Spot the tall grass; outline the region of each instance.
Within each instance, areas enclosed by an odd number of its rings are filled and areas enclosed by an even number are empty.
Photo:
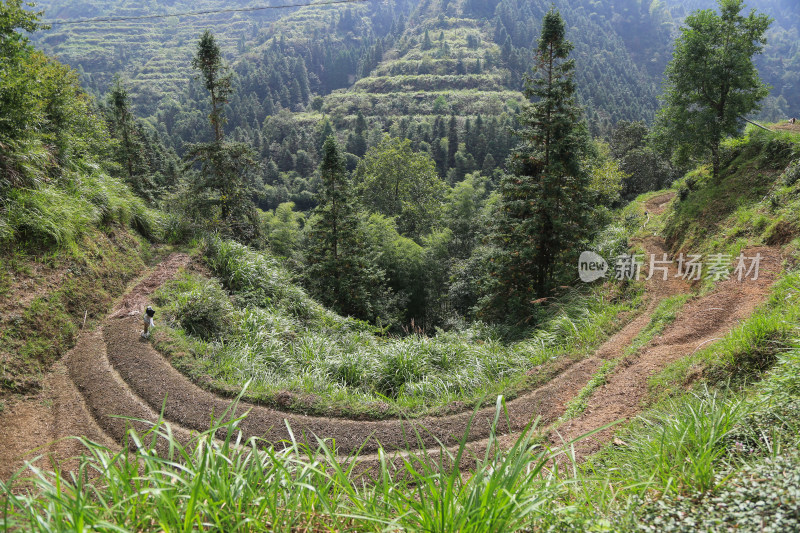
[[[302,409],[323,412],[332,407],[352,413],[385,416],[402,412],[409,416],[430,412],[455,401],[475,404],[482,398],[525,387],[529,379],[525,371],[563,355],[588,351],[616,326],[615,319],[621,311],[631,309],[636,302],[612,301],[602,287],[571,294],[560,300],[552,318],[522,341],[509,343],[502,340],[482,323],[461,331],[442,332],[435,336],[411,335],[403,337],[388,335],[366,323],[336,315],[322,307],[292,282],[291,277],[271,255],[254,252],[236,243],[212,240],[207,245],[207,263],[230,292],[230,299],[220,290],[219,283],[190,276],[168,284],[155,296],[168,323],[195,335],[189,339],[197,374],[207,374],[228,388],[251,380],[250,398],[269,401],[287,389],[317,403],[304,405]],[[216,335],[203,334],[215,322],[229,324]],[[157,346],[169,349],[162,341]]]
[[[391,457],[381,450],[376,457],[338,457],[333,447],[321,439],[311,448],[293,439],[273,445],[253,438],[244,443],[238,438],[238,419],[195,436],[188,444],[177,440],[166,423],[157,423],[147,434],[127,433],[136,450],[116,452],[82,438],[85,451],[77,472],[47,471],[28,464],[28,476],[19,475],[6,484],[0,483],[0,527],[4,531],[67,531],[84,530],[127,531],[350,531],[507,532],[522,529],[553,512],[551,501],[561,485],[557,472],[547,467],[560,452],[536,445],[531,441],[532,425],[508,450],[500,452],[493,434],[486,453],[473,457],[463,439],[457,449],[415,453]],[[161,440],[170,452],[162,457],[155,452],[155,441]],[[498,399],[495,426],[503,413],[502,400]],[[474,466],[464,472],[453,466],[468,462]],[[369,471],[358,465],[365,459],[372,462]],[[31,490],[19,490],[25,483]],[[225,436],[215,441],[213,434]]]
[[[158,239],[162,233],[160,215],[155,211],[150,209],[121,182],[93,168],[87,168],[85,174],[64,176],[59,182],[39,183],[37,187],[8,189],[8,198],[0,207],[4,219],[0,232],[0,244],[21,241],[41,246],[70,248],[75,246],[80,237],[95,227],[115,223],[131,227],[147,238]]]
[[[626,447],[617,453],[615,459],[617,474],[625,479],[651,483],[651,488],[656,488],[661,492],[678,492],[690,490],[701,492],[712,490],[719,484],[716,475],[723,466],[720,460],[726,453],[726,439],[746,413],[746,403],[739,397],[728,397],[716,391],[705,389],[685,397],[669,400],[637,421],[637,429],[628,434]]]

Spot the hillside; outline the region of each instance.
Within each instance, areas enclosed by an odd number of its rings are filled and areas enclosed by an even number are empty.
[[[206,100],[190,69],[190,61],[199,32],[212,26],[236,75],[234,96],[227,106],[227,130],[235,139],[253,144],[263,160],[262,180],[270,187],[261,207],[273,209],[287,200],[303,211],[313,207],[314,179],[327,118],[350,154],[360,157],[386,133],[411,139],[415,149],[431,153],[441,177],[455,183],[474,170],[489,176],[505,161],[514,140],[504,133],[511,128],[521,100],[522,77],[529,72],[539,21],[552,2],[441,0],[372,1],[363,3],[105,23],[59,25],[36,35],[38,45],[78,69],[83,84],[97,97],[107,92],[113,75],[121,75],[138,115],[146,118],[166,143],[181,154],[186,143],[209,140],[203,124],[208,113]],[[691,9],[711,6],[714,2],[644,2],[629,0],[610,3],[561,0],[555,4],[565,17],[575,49],[579,93],[592,133],[608,136],[617,121],[652,120],[676,26]],[[796,13],[783,3],[756,2],[752,4],[775,18],[764,55],[757,60],[765,81],[775,87],[760,116],[776,121],[798,108]],[[143,15],[219,9],[227,6],[210,1],[199,4],[180,2],[158,7],[120,2],[41,2],[48,19]],[[237,10],[263,4],[243,1]]]
[[[324,115],[340,130],[353,125],[360,110],[367,122],[362,140],[355,139],[349,148],[360,157],[366,147],[375,146],[383,132],[406,135],[435,158],[442,178],[455,171],[457,180],[477,169],[490,173],[504,162],[510,148],[506,133],[518,108],[523,77],[529,71],[538,21],[551,3],[506,0],[486,5],[462,0],[449,2],[392,1],[303,8],[289,13],[278,10],[212,16],[58,26],[39,35],[39,45],[77,68],[89,90],[98,96],[107,91],[112,75],[120,74],[130,90],[136,113],[148,119],[168,143],[180,152],[185,143],[206,140],[202,124],[207,113],[202,93],[192,79],[189,64],[196,38],[203,28],[213,25],[225,55],[237,74],[236,93],[229,106],[227,130],[237,139],[253,143],[266,160],[277,162],[279,173],[296,172],[301,179],[283,176],[287,192],[276,192],[269,208],[288,198],[307,207],[302,191],[315,189],[309,181],[319,155],[303,141],[316,138]],[[663,9],[640,10],[624,39],[615,25],[620,7],[601,7],[593,3],[559,2],[576,46],[579,88],[593,131],[608,133],[616,120],[651,120],[655,111],[659,71],[667,59],[669,31]],[[145,8],[125,4],[117,11],[114,2],[97,5],[43,2],[47,18],[151,13]],[[454,139],[467,144],[455,165],[458,146],[448,147],[451,114],[456,117]],[[166,8],[174,12],[215,7],[214,2],[190,6],[178,3]],[[264,182],[275,185],[274,172],[265,167]],[[490,142],[507,140],[486,148],[481,135]],[[424,42],[427,30],[431,48]],[[283,116],[281,108],[294,113]],[[278,119],[267,125],[267,117]]]
[[[197,77],[167,100],[136,85],[162,69],[154,39],[143,39],[131,64],[152,66],[139,81],[113,76],[108,92],[95,99],[79,86],[90,78],[40,51],[29,37],[45,31],[23,0],[0,0],[0,531],[392,531],[427,532],[620,531],[798,531],[800,522],[800,124],[785,120],[744,127],[743,120],[770,91],[759,82],[752,62],[770,17],[739,18],[740,0],[720,0],[719,12],[682,12],[700,0],[560,1],[564,13],[537,0],[388,0],[295,6],[236,43],[237,54],[225,54],[246,12],[216,13],[220,40],[210,31],[184,45]],[[647,83],[670,56],[665,97],[655,125],[621,119],[646,112],[656,85]],[[104,67],[89,32],[78,51]],[[670,19],[687,19],[669,55]],[[120,37],[134,47],[133,20],[119,20]],[[788,21],[795,13],[782,0],[773,6]],[[153,8],[125,4],[131,19]],[[536,78],[523,88],[521,75],[533,65]],[[781,25],[774,36],[785,45],[788,34]],[[81,13],[91,4],[62,4]],[[180,74],[162,86],[178,89]]]
[[[380,529],[372,520],[403,519],[405,529],[420,530],[421,509],[406,513],[400,501],[368,507],[370,489],[359,485],[365,468],[377,469],[379,486],[404,491],[446,474],[434,469],[421,447],[449,446],[452,452],[478,455],[459,464],[481,474],[464,483],[458,502],[480,483],[511,483],[515,494],[527,499],[546,490],[549,500],[571,504],[568,517],[557,508],[535,506],[501,530],[509,531],[532,525],[560,528],[577,523],[584,528],[613,521],[615,531],[634,531],[638,525],[679,527],[697,520],[713,528],[727,523],[752,524],[767,515],[782,529],[792,529],[798,522],[791,494],[798,486],[796,448],[797,359],[793,323],[798,315],[796,259],[798,238],[796,165],[785,165],[800,153],[800,132],[767,133],[752,128],[745,139],[730,142],[721,182],[702,179],[703,168],[668,191],[650,192],[617,215],[628,222],[625,239],[645,254],[688,252],[762,255],[759,275],[714,282],[663,281],[658,274],[647,281],[636,312],[620,309],[617,328],[598,331],[600,341],[569,341],[574,332],[589,332],[591,319],[572,331],[561,316],[522,347],[525,354],[557,337],[567,349],[547,352],[556,358],[542,366],[529,359],[519,367],[532,381],[505,401],[499,422],[491,403],[472,414],[468,404],[455,401],[444,415],[400,423],[384,404],[381,421],[356,420],[302,414],[320,408],[320,399],[341,397],[343,389],[360,389],[359,372],[369,371],[371,350],[395,366],[395,389],[383,389],[388,396],[442,380],[431,372],[451,358],[449,370],[482,366],[463,362],[471,350],[502,350],[477,332],[459,336],[380,338],[365,325],[331,314],[290,283],[275,259],[234,244],[211,241],[196,260],[178,253],[141,276],[99,330],[82,335],[78,346],[60,363],[69,380],[42,392],[39,400],[60,410],[79,393],[87,409],[44,432],[53,439],[81,427],[100,442],[121,441],[128,425],[115,415],[154,420],[163,416],[172,427],[146,447],[162,454],[181,453],[193,442],[192,431],[205,431],[209,412],[221,413],[246,379],[252,380],[246,394],[261,405],[240,404],[249,416],[235,425],[244,438],[309,439],[309,432],[335,439],[337,453],[358,455],[358,468],[336,473],[341,460],[327,447],[312,486],[328,486],[326,512],[306,514],[249,507],[255,522],[271,529],[276,520],[307,524],[348,522],[355,506],[371,518],[356,518],[356,529]],[[584,463],[575,465],[575,473],[551,474],[543,486],[538,475],[518,477],[500,464],[537,471],[552,457],[535,452],[545,442],[556,455],[563,440],[579,439],[572,447]],[[155,346],[166,358],[137,336],[139,324],[131,312],[152,297],[165,324]],[[223,444],[196,448],[214,454],[185,467],[217,470],[235,450]],[[52,494],[45,491],[43,500],[19,498],[12,503],[13,518],[23,525]],[[17,433],[21,403],[5,410],[2,439],[15,439],[2,450],[18,450]],[[271,459],[273,465],[306,465],[301,442]],[[252,455],[226,474],[239,480],[254,468]],[[332,347],[342,341],[359,358],[350,365]],[[720,190],[736,191],[756,175],[759,182],[752,191],[722,196]],[[483,452],[496,446],[508,449],[502,462]],[[284,481],[299,491],[310,480],[291,476]],[[613,432],[605,425],[620,418],[633,422]],[[262,393],[261,382],[277,385],[271,401]],[[207,502],[194,510],[200,516],[219,511]],[[320,386],[319,378],[337,376],[337,388]],[[127,479],[124,469],[108,472],[109,477]],[[540,418],[532,434],[527,428],[533,415]],[[430,387],[425,397],[443,394],[442,388]],[[91,512],[110,517],[100,502]],[[775,222],[771,227],[754,221],[767,216]],[[184,490],[184,483],[173,480],[174,494]],[[605,294],[608,283],[583,302]],[[134,422],[136,431],[148,432],[148,424]],[[284,370],[295,381],[277,382]],[[411,456],[390,453],[411,448]],[[108,452],[89,444],[99,457]],[[73,453],[74,448],[60,448],[55,453]],[[146,464],[153,452],[142,452]],[[158,483],[146,474],[144,483]]]

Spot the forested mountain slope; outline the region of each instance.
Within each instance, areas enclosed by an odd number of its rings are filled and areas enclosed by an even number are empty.
[[[505,143],[476,152],[470,144],[480,142],[481,135],[503,140],[520,96],[523,80],[533,61],[532,45],[542,16],[550,1],[396,0],[389,2],[373,1],[287,10],[267,10],[184,17],[59,25],[39,34],[38,46],[77,68],[87,89],[99,96],[107,91],[113,75],[120,74],[128,87],[138,115],[148,118],[173,147],[180,151],[184,143],[201,141],[207,129],[202,127],[208,112],[202,90],[191,78],[190,60],[199,32],[212,27],[236,73],[235,94],[228,108],[228,129],[238,140],[251,141],[266,161],[274,161],[280,172],[296,172],[299,177],[310,179],[318,159],[320,112],[331,117],[337,127],[352,126],[361,110],[371,131],[361,131],[368,146],[376,144],[383,132],[410,136],[416,148],[431,150],[443,177],[456,166],[457,145],[443,148],[445,138],[467,143],[456,178],[468,171],[497,168],[509,150]],[[612,6],[585,1],[557,1],[567,21],[571,38],[576,42],[579,87],[595,133],[606,132],[614,120],[651,119],[656,107],[657,77],[666,56],[670,25],[665,11],[656,6],[641,7],[637,1]],[[48,20],[103,17],[125,17],[266,5],[262,2],[173,2],[168,5],[114,0],[106,3],[45,0],[39,4]],[[307,185],[288,178],[287,191],[275,200],[293,198]],[[487,126],[486,131],[466,131],[468,117]],[[294,113],[268,126],[264,119],[280,115],[281,109]],[[275,182],[275,169],[265,165],[265,183]],[[635,23],[619,18],[636,6]],[[456,116],[456,134],[450,134],[451,114]],[[361,155],[359,138],[349,149]],[[618,32],[619,19],[628,30],[624,37]],[[413,126],[411,117],[419,115],[427,117]],[[487,165],[486,152],[494,154]]]
[[[270,9],[151,19],[59,25],[38,34],[37,45],[78,69],[85,87],[99,97],[106,93],[114,75],[119,74],[130,93],[137,114],[148,119],[169,145],[180,153],[186,143],[205,141],[209,131],[204,125],[209,112],[202,84],[193,80],[190,63],[199,33],[212,28],[234,73],[234,94],[226,108],[228,135],[252,145],[261,156],[263,182],[270,186],[261,207],[270,208],[291,199],[300,210],[314,207],[315,175],[323,139],[334,131],[349,154],[349,168],[386,133],[411,139],[414,149],[428,152],[436,162],[440,176],[454,183],[475,170],[488,176],[502,165],[513,141],[507,134],[517,112],[524,80],[534,62],[534,45],[543,14],[553,3],[566,20],[568,38],[575,44],[576,82],[592,134],[606,136],[618,120],[651,120],[657,108],[661,80],[680,21],[693,9],[714,7],[713,0],[392,0],[371,0],[341,4],[287,9]],[[764,80],[775,88],[765,103],[762,117],[775,120],[794,114],[800,106],[797,10],[792,1],[753,0],[747,3],[775,18],[764,55],[757,59]],[[280,5],[280,0],[223,2],[218,0],[133,3],[128,0],[42,0],[46,20],[104,17],[122,17]]]

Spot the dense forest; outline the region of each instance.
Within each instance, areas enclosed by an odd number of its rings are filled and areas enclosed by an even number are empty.
[[[313,208],[322,143],[329,132],[334,130],[346,150],[350,171],[369,148],[378,144],[384,133],[411,140],[414,149],[429,152],[440,176],[451,184],[478,170],[488,177],[502,166],[513,144],[507,135],[521,102],[524,78],[533,60],[537,26],[551,2],[510,0],[468,1],[420,1],[406,0],[277,10],[158,19],[59,25],[37,35],[39,46],[77,68],[83,85],[101,100],[119,75],[130,96],[134,114],[147,120],[147,133],[183,155],[186,144],[208,140],[204,122],[209,109],[198,84],[191,82],[190,62],[194,41],[203,28],[213,27],[225,59],[231,64],[236,91],[226,107],[226,131],[238,140],[252,144],[263,162],[261,173],[268,190],[259,205],[270,210],[289,200],[300,210]],[[710,3],[672,0],[586,1],[556,2],[575,44],[576,81],[591,133],[608,137],[619,120],[651,122],[658,106],[661,77],[669,57],[676,26],[688,12]],[[797,108],[796,74],[800,72],[796,12],[788,2],[756,2],[752,4],[774,17],[765,54],[758,59],[763,78],[775,88],[764,104],[763,118],[775,120]],[[212,1],[163,5],[122,2],[40,2],[48,20],[175,13],[227,7]],[[243,2],[242,7],[263,4]]]

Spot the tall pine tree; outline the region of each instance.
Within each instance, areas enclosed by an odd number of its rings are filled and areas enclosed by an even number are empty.
[[[216,143],[222,142],[225,119],[223,112],[223,108],[232,92],[231,77],[228,67],[223,62],[220,49],[212,33],[207,29],[201,36],[197,48],[197,53],[192,61],[192,66],[201,72],[200,76],[210,94],[212,111],[209,118],[214,129]]]
[[[500,185],[501,201],[499,218],[494,237],[499,251],[493,262],[494,287],[488,305],[496,314],[517,320],[530,318],[533,300],[553,295],[551,289],[573,269],[580,251],[578,245],[586,237],[590,212],[588,187],[589,179],[580,162],[587,147],[587,134],[581,111],[575,100],[574,61],[568,58],[573,45],[565,39],[565,25],[559,13],[552,8],[544,17],[533,77],[526,80],[525,94],[533,102],[525,107],[517,134],[521,140],[508,162],[508,173],[503,177]]]
[[[330,134],[322,147],[322,158],[319,169],[322,183],[309,233],[306,279],[311,292],[323,303],[342,314],[374,321],[387,318],[388,292],[385,285],[384,274],[376,265],[371,256],[353,195],[353,187],[346,170],[345,161],[335,137]]]
[[[207,29],[198,42],[197,53],[192,62],[193,67],[198,70],[206,88],[210,92],[212,112],[209,117],[216,138],[213,142],[196,144],[189,147],[186,157],[189,166],[199,163],[199,173],[191,178],[188,190],[190,214],[213,230],[218,231],[244,242],[251,241],[257,237],[259,232],[259,223],[253,199],[256,193],[256,176],[255,171],[258,167],[252,147],[246,143],[225,141],[223,128],[225,123],[224,106],[232,92],[230,75],[222,59],[220,50],[212,34]]]

